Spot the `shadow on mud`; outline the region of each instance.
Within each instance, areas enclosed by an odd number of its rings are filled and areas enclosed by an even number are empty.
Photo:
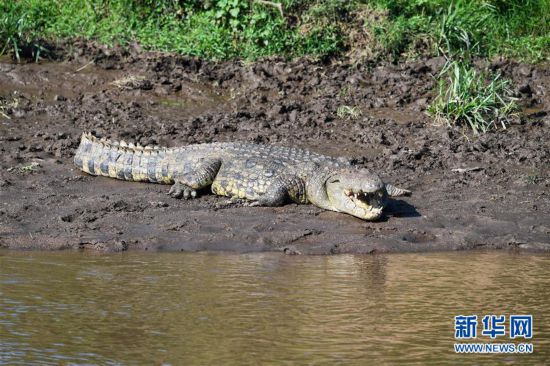
[[[407,202],[402,200],[391,199],[388,204],[386,211],[386,216],[391,217],[401,217],[405,218],[412,217],[420,217],[421,215],[416,209],[416,208]]]

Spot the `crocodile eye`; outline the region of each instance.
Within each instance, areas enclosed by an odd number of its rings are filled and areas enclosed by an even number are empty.
[[[328,183],[337,183],[341,182],[337,179],[335,180],[333,180]]]

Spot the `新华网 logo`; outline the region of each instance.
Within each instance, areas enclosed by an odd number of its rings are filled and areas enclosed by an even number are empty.
[[[491,315],[486,315],[479,319],[477,315],[461,315],[455,316],[454,331],[455,340],[472,340],[478,338],[478,322],[481,326],[481,336],[493,340],[499,337],[504,337],[508,334],[509,339],[517,339],[522,338],[528,340],[533,338],[533,319],[532,315],[510,315],[507,322],[506,315]],[[533,353],[533,345],[529,343],[456,343],[454,348],[456,353]]]

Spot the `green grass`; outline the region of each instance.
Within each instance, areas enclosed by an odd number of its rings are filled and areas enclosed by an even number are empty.
[[[19,105],[19,98],[15,96],[0,96],[0,117],[2,117],[8,119],[12,119],[8,116],[11,112],[11,110],[17,108]]]
[[[357,107],[353,106],[341,105],[343,106],[339,106],[336,113],[339,118],[344,119],[350,120],[354,120],[360,117],[362,114],[361,110]]]
[[[11,167],[6,170],[9,172],[13,172],[21,174],[27,174],[38,171],[41,167],[40,163],[36,162],[30,162],[32,163],[22,164],[15,167]]]
[[[478,56],[489,57],[500,55],[530,62],[537,62],[550,59],[550,0],[487,0],[483,1],[471,0],[374,0],[371,4],[375,10],[383,14],[382,20],[375,23],[366,22],[366,26],[376,35],[376,39],[385,53],[392,56],[394,60],[421,54],[443,54],[449,58]]]
[[[388,58],[394,61],[426,55],[444,54],[448,58],[477,56],[488,57],[499,55],[535,62],[550,59],[550,0],[282,0],[274,0],[273,3],[282,3],[281,10],[268,2],[255,0],[73,0],[0,0],[0,51],[17,57],[40,57],[46,50],[43,41],[74,37],[81,37],[98,40],[103,43],[124,45],[138,41],[145,49],[175,52],[216,60],[235,58],[253,59],[269,55],[322,57],[345,54],[354,50],[372,50],[366,53],[375,58]]]
[[[478,72],[469,65],[459,62],[449,62],[442,72],[439,82],[438,95],[428,109],[428,113],[438,121],[444,122],[452,126],[466,126],[472,129],[475,134],[483,133],[496,128],[506,128],[507,121],[513,113],[517,112],[518,107],[513,97],[509,81],[502,79],[499,74],[487,75]]]
[[[192,1],[114,0],[41,0],[0,0],[0,51],[9,51],[19,58],[20,48],[39,44],[36,40],[78,37],[96,39],[105,44],[126,44],[136,41],[145,49],[175,52],[215,60],[235,58],[255,59],[262,56],[281,55],[290,57],[307,55],[324,56],[335,54],[342,49],[342,38],[338,28],[328,22],[319,23],[323,17],[318,17],[313,21],[299,23],[303,28],[288,25],[289,19],[282,17],[278,9],[260,2],[244,0]],[[298,6],[297,1],[286,1],[287,7]],[[309,7],[300,10],[302,15],[307,16]]]
[[[35,59],[39,58],[41,52],[45,50],[41,45],[39,41],[42,36],[42,30],[45,25],[46,19],[50,19],[52,15],[49,11],[52,9],[50,4],[45,4],[36,0],[28,1],[0,0],[0,56],[8,51],[12,52],[18,61],[22,56],[26,57],[29,56]]]

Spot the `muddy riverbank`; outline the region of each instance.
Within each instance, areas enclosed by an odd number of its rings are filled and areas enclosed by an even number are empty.
[[[434,77],[445,61],[439,58],[398,65],[374,65],[339,62],[266,60],[250,64],[241,62],[209,63],[183,57],[154,53],[111,51],[88,45],[77,45],[70,51],[64,51],[61,61],[15,65],[4,58],[0,65],[0,246],[16,249],[91,248],[101,250],[179,250],[284,251],[288,253],[317,254],[505,248],[544,251],[550,250],[550,131],[550,67],[497,61],[479,63],[512,79],[525,114],[515,119],[508,128],[476,137],[461,130],[435,125],[424,112],[433,95]],[[294,204],[276,208],[251,208],[227,203],[226,199],[207,194],[188,202],[167,197],[168,186],[120,181],[86,175],[74,167],[71,159],[82,131],[94,131],[98,136],[169,146],[218,141],[251,141],[303,147],[320,153],[348,157],[377,171],[386,180],[414,191],[413,196],[393,201],[381,222],[365,222],[347,215]],[[353,107],[356,117],[337,113],[341,106]]]

